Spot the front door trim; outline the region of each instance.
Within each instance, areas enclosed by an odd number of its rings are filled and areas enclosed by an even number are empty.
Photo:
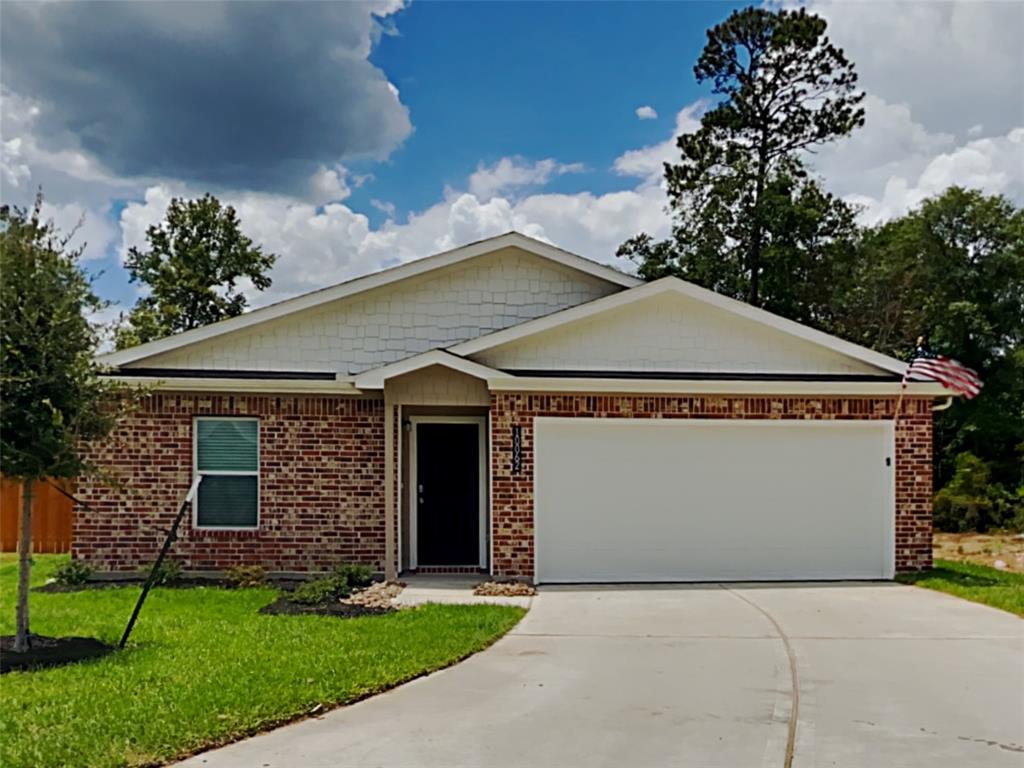
[[[479,478],[479,559],[478,566],[482,569],[487,569],[488,513],[487,495],[486,448],[487,415],[471,416],[422,415],[409,417],[411,428],[409,451],[409,473],[410,487],[408,495],[410,505],[409,528],[409,567],[414,570],[418,567],[418,513],[417,508],[418,472],[417,451],[418,425],[422,423],[462,424],[471,423],[479,425],[478,444]]]

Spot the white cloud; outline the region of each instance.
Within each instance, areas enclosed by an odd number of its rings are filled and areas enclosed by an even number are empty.
[[[0,172],[5,183],[13,187],[18,187],[22,181],[27,180],[31,175],[29,167],[24,161],[21,137],[17,137],[0,143]]]
[[[547,183],[554,177],[570,173],[578,173],[584,170],[583,163],[560,163],[550,157],[532,163],[521,157],[504,157],[489,166],[481,163],[469,178],[468,187],[471,193],[483,199],[522,187],[541,186]]]
[[[659,183],[662,177],[664,163],[678,161],[679,153],[676,144],[676,137],[682,134],[695,132],[700,126],[700,119],[707,107],[707,102],[700,100],[684,107],[676,116],[673,132],[667,139],[659,143],[638,149],[628,151],[618,157],[614,162],[613,168],[618,175],[644,178],[649,183]]]
[[[1019,31],[1024,28],[1024,5],[1017,3],[950,3],[856,4],[819,0],[809,7],[829,20],[829,34],[855,64],[865,92],[866,125],[851,136],[822,148],[810,159],[829,189],[864,207],[863,220],[874,222],[901,214],[951,184],[978,188],[988,193],[1004,193],[1023,200],[1024,154],[1016,130],[1024,126],[1024,57],[1019,46]]]
[[[309,180],[314,199],[318,202],[342,201],[350,196],[351,190],[347,182],[348,170],[340,163],[331,168],[321,165]]]
[[[933,132],[961,135],[980,122],[991,135],[999,135],[1024,123],[1024,54],[1019,43],[1024,25],[1024,2],[853,3],[840,0],[811,0],[808,9],[823,16],[829,23],[828,34],[856,65],[862,87],[888,103],[906,104],[915,119]]]
[[[644,105],[637,108],[635,111],[637,118],[641,120],[652,120],[657,119],[658,115],[657,111],[652,107],[648,105]]]
[[[374,198],[370,200],[371,206],[377,210],[385,214],[388,219],[394,219],[396,212],[396,207],[394,203],[387,201],[382,201]]]
[[[847,198],[865,208],[862,217],[866,222],[875,223],[903,214],[929,197],[940,193],[951,185],[980,189],[990,194],[1005,194],[1018,201],[1024,198],[1024,128],[1016,128],[1003,137],[978,139],[939,154],[930,160],[920,172],[914,175],[893,175],[887,180],[881,193],[875,196],[852,194]]]
[[[105,212],[94,212],[74,203],[57,206],[45,200],[41,210],[43,218],[53,222],[58,232],[65,236],[70,236],[69,248],[83,248],[81,258],[86,261],[99,259],[106,255],[109,244],[115,240],[118,234],[117,229]]]

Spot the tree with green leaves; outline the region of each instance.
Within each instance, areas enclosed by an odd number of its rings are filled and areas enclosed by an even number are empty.
[[[723,99],[703,115],[698,131],[678,137],[681,162],[665,165],[665,177],[674,224],[672,238],[658,243],[644,233],[622,244],[618,253],[638,261],[642,275],[650,279],[671,273],[751,304],[778,311],[793,299],[786,293],[791,267],[818,272],[824,267],[822,249],[848,249],[854,211],[809,178],[802,162],[803,152],[848,134],[864,123],[863,93],[856,90],[855,68],[825,34],[827,22],[804,9],[775,11],[751,7],[734,12],[727,20],[708,31],[707,42],[693,70],[699,83],[711,82],[714,94]],[[812,320],[814,311],[797,312],[797,319]]]
[[[101,377],[94,356],[99,340],[85,313],[103,308],[79,262],[81,248],[69,248],[70,236],[63,237],[41,216],[42,198],[40,194],[31,210],[0,207],[0,467],[5,477],[20,481],[23,489],[19,536],[19,570],[15,651],[28,650],[30,640],[28,598],[32,540],[31,529],[33,484],[44,479],[71,479],[99,469],[91,464],[84,451],[84,443],[109,435],[122,408],[133,396],[125,386]]]
[[[242,232],[236,210],[231,206],[225,206],[216,198],[209,194],[196,200],[172,199],[164,221],[147,229],[147,249],[132,247],[128,253],[126,265],[131,281],[145,285],[149,292],[138,301],[117,333],[116,346],[120,349],[242,314],[248,303],[239,283],[246,281],[258,290],[264,290],[272,284],[268,273],[276,259],[276,255],[266,253]]]
[[[992,464],[993,480],[1013,487],[1023,485],[1024,413],[1024,212],[1004,197],[953,186],[906,215],[865,231],[845,288],[837,293],[834,321],[829,331],[853,341],[906,360],[913,352],[918,336],[925,336],[932,351],[949,355],[980,371],[986,385],[981,395],[970,402],[958,399],[952,408],[937,415],[939,480],[945,481],[952,475],[957,454],[967,451]]]

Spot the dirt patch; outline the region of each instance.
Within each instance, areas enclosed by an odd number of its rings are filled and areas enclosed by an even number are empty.
[[[284,595],[260,610],[260,613],[270,615],[320,615],[347,618],[387,614],[397,610],[393,607],[385,607],[358,605],[339,601],[328,602],[317,604],[304,604],[293,602]]]
[[[0,636],[0,674],[15,670],[58,666],[101,657],[115,650],[112,646],[90,637],[52,637],[36,635],[30,635],[30,649],[24,652],[14,653],[14,635]]]
[[[533,596],[537,594],[536,589],[528,584],[520,582],[504,582],[488,581],[477,585],[474,589],[473,594],[480,596],[501,596],[506,597]]]
[[[933,556],[938,559],[975,563],[1013,572],[1024,573],[1024,535],[1012,533],[945,533],[935,532],[933,542]]]

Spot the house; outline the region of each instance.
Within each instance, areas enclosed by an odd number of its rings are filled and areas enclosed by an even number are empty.
[[[509,233],[249,312],[240,316],[102,357],[117,377],[153,386],[153,393],[92,456],[123,479],[121,489],[86,480],[77,494],[89,507],[75,516],[74,555],[108,571],[128,570],[152,559],[195,474],[204,478],[173,554],[193,570],[213,570],[254,563],[282,573],[324,570],[341,560],[367,563],[386,572],[481,572],[542,582],[884,578],[931,563],[932,402],[945,391],[936,383],[911,383],[900,400],[902,362],[671,277],[649,283],[517,233]]]

